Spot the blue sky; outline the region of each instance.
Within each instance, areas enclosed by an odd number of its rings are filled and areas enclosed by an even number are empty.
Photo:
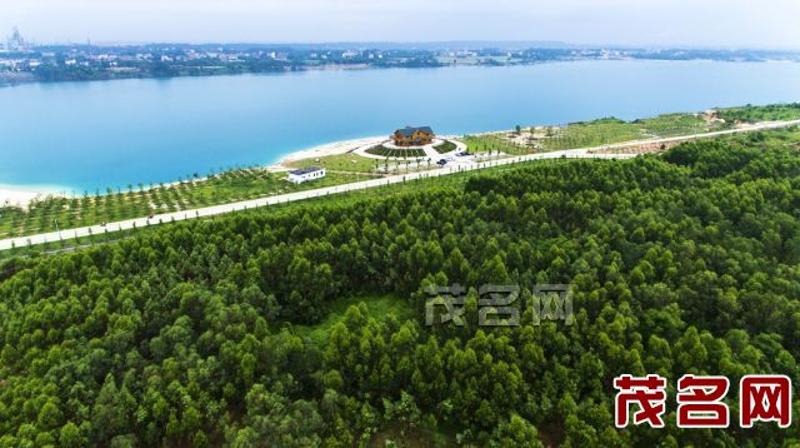
[[[41,43],[91,40],[95,42],[138,42],[161,41],[204,42],[442,41],[455,40],[554,40],[582,44],[602,44],[664,46],[755,47],[800,48],[800,0],[445,0],[2,0],[0,11],[0,35],[9,33],[15,24],[26,35]]]

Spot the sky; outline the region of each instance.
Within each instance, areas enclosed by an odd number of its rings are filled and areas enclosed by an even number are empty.
[[[726,48],[800,48],[800,0],[0,0],[0,37],[17,25],[24,36],[41,44],[91,41],[97,43],[174,42],[385,42],[488,41],[559,41],[577,44],[644,46],[680,46]]]

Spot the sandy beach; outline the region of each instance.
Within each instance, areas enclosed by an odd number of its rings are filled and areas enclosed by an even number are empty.
[[[311,159],[334,155],[344,154],[363,146],[377,144],[388,139],[388,136],[375,136],[341,141],[321,145],[308,149],[295,152],[285,156],[277,163],[267,167],[271,171],[287,171],[286,164],[306,159]]]
[[[46,187],[39,188],[37,187],[17,187],[9,185],[0,185],[0,206],[9,206],[26,207],[33,199],[41,199],[49,195],[61,195],[55,187],[51,189]]]

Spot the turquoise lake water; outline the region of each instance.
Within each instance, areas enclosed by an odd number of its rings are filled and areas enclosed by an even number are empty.
[[[515,125],[552,124],[610,116],[630,119],[668,112],[699,111],[710,107],[800,101],[800,63],[757,63],[630,61],[592,61],[495,68],[467,67],[429,69],[304,72],[285,74],[46,84],[30,84],[0,89],[0,184],[23,186],[49,185],[66,192],[78,193],[111,187],[155,183],[231,167],[275,162],[288,153],[331,141],[387,134],[404,125],[431,125],[436,132],[453,134],[511,128]]]

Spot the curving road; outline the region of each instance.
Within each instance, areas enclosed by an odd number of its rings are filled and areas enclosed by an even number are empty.
[[[152,225],[219,215],[249,209],[371,188],[424,178],[435,177],[456,173],[535,160],[562,158],[626,159],[636,157],[634,154],[595,153],[591,151],[617,149],[644,144],[659,144],[732,134],[800,125],[800,120],[764,123],[736,129],[675,137],[628,142],[597,147],[573,149],[526,155],[480,163],[463,164],[426,171],[392,176],[329,187],[195,209],[155,215],[151,218],[144,217],[109,223],[104,226],[98,225],[0,240],[0,250],[4,250],[56,241],[146,227]]]

